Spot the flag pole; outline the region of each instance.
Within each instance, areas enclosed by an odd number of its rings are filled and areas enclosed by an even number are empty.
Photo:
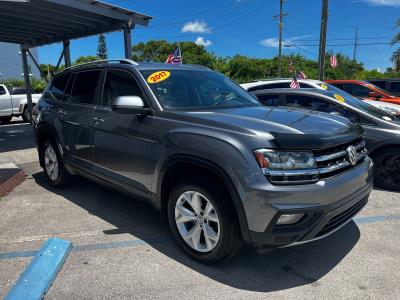
[[[181,50],[180,43],[178,43],[178,46],[181,59],[181,64],[183,64],[183,58]]]

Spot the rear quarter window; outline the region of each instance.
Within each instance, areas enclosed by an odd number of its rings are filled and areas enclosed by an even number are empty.
[[[66,87],[68,82],[69,76],[69,74],[64,74],[58,76],[54,78],[49,89],[47,91],[44,97],[53,100],[59,100],[61,101],[64,95]]]

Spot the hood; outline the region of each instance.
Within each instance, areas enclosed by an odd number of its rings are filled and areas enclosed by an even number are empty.
[[[207,111],[192,111],[178,112],[178,114],[187,117],[189,122],[196,123],[228,130],[263,135],[267,133],[271,134],[275,139],[279,147],[283,149],[296,149],[323,148],[352,141],[360,137],[363,132],[362,126],[353,124],[348,120],[344,118],[323,113],[305,111],[296,109],[269,107],[249,107],[245,108],[239,108],[219,109]]]

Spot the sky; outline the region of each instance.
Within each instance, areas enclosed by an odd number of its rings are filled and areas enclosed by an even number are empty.
[[[137,26],[132,33],[132,44],[157,39],[164,39],[170,42],[192,41],[205,46],[207,50],[219,56],[233,56],[237,54],[270,59],[278,54],[278,22],[273,16],[279,14],[279,0],[204,0],[200,1],[186,0],[151,0],[110,0],[106,2],[149,15],[153,17],[148,27]],[[389,44],[391,39],[400,29],[395,29],[396,20],[400,18],[400,0],[330,0],[327,39],[327,50],[336,53],[342,53],[353,58],[355,30],[357,26],[359,41],[356,57],[368,69],[376,69],[383,71],[392,65],[390,58],[396,47]],[[299,54],[317,61],[322,0],[284,0],[284,12],[289,15],[284,18],[283,41],[283,54]],[[82,55],[96,55],[97,36],[71,41],[71,55],[73,60]],[[123,47],[123,37],[121,32],[114,32],[106,35],[109,58],[120,58],[124,56]],[[39,48],[40,63],[56,64],[61,50],[60,43]]]

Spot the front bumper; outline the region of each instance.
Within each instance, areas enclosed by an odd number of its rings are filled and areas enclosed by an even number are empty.
[[[363,162],[354,168],[342,174],[327,179],[322,183],[301,186],[273,187],[268,186],[252,195],[265,196],[264,200],[258,210],[257,218],[248,219],[251,242],[255,247],[280,247],[307,242],[327,236],[345,225],[366,205],[370,193],[373,187],[372,166],[372,161],[367,157]],[[305,215],[298,223],[290,225],[275,225],[280,216],[289,213],[304,213]],[[252,208],[257,199],[257,197],[247,203],[247,209]],[[246,210],[247,215],[252,214],[252,210]]]

